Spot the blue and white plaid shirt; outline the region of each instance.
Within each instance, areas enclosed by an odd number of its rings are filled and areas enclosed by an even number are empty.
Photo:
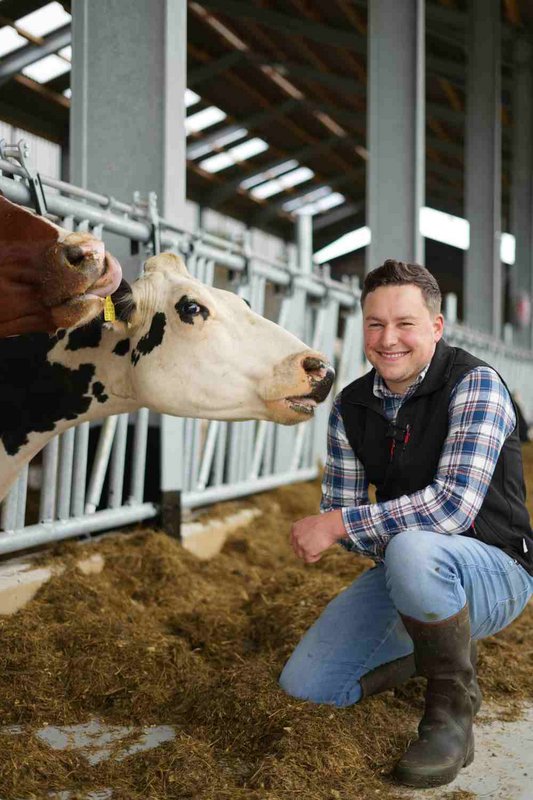
[[[354,453],[348,441],[340,412],[340,394],[335,399],[330,416],[328,434],[328,451],[322,488],[321,512],[341,509],[345,528],[349,539],[341,543],[348,549],[380,561],[392,535],[407,529],[428,530],[444,534],[461,533],[468,529],[480,510],[504,442],[516,425],[515,411],[507,389],[495,371],[487,367],[475,367],[460,380],[451,394],[449,409],[449,428],[433,483],[421,490],[383,503],[370,504],[368,493],[369,483],[363,466]],[[426,374],[429,364],[405,394],[399,395],[392,393],[377,373],[374,382],[374,394],[381,398],[384,412],[390,420],[394,420],[401,406],[413,393]]]

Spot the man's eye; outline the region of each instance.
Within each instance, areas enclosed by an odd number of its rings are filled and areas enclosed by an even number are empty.
[[[209,310],[194,300],[185,296],[184,296],[174,305],[182,321],[188,323],[193,324],[193,318],[201,315],[204,320],[209,316]]]

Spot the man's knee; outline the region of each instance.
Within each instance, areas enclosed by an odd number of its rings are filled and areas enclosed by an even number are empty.
[[[313,659],[306,659],[306,664],[302,664],[296,652],[284,667],[279,679],[280,686],[286,693],[295,698],[318,704],[327,704],[342,707],[348,706],[358,702],[362,696],[359,682],[357,678],[347,679],[346,675],[336,675],[327,665],[316,662],[313,663]]]
[[[423,570],[434,563],[437,549],[436,535],[425,531],[411,530],[406,530],[392,537],[385,551],[385,565],[388,574],[397,574],[414,578]]]

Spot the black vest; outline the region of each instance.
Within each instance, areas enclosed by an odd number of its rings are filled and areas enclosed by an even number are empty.
[[[365,470],[370,483],[375,485],[377,501],[382,502],[421,490],[433,482],[448,429],[448,415],[450,396],[457,383],[473,368],[488,365],[462,349],[448,346],[442,339],[438,344],[426,376],[414,393],[401,407],[393,424],[385,417],[380,399],[373,394],[374,369],[346,387],[341,393],[341,414],[349,443]],[[533,537],[526,505],[520,441],[516,426],[503,445],[489,488],[480,510],[471,527],[463,534],[502,549],[533,574]]]

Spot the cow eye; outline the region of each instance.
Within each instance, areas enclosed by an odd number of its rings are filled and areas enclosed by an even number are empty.
[[[208,309],[189,297],[184,296],[174,305],[182,321],[190,324],[194,324],[194,317],[201,316],[205,320],[209,315]]]

